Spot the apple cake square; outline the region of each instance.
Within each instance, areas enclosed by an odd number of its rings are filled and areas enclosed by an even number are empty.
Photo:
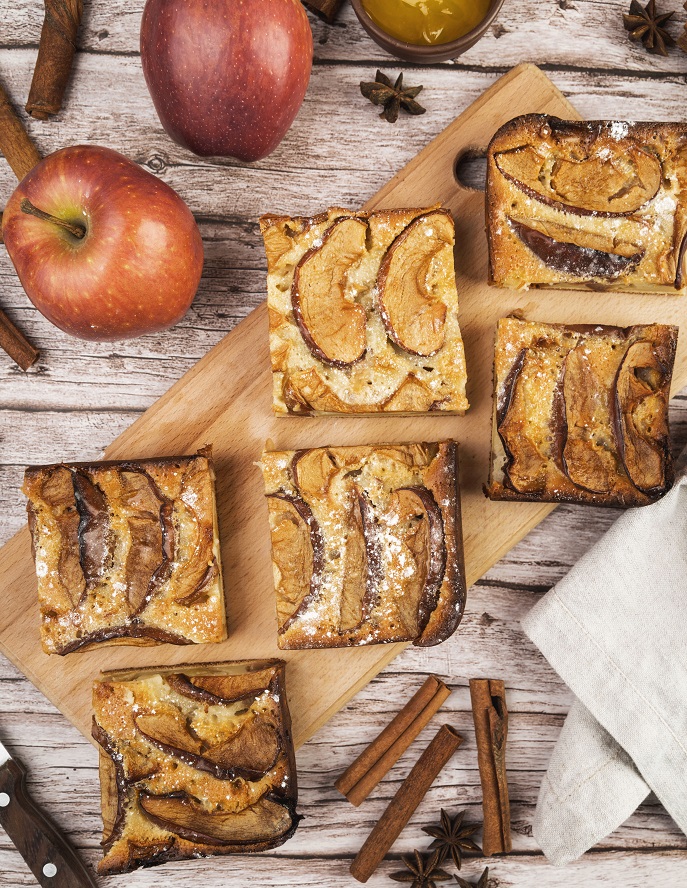
[[[456,443],[446,443],[315,448],[295,451],[265,451],[261,461],[269,514],[278,624],[278,646],[282,649],[339,647],[387,642],[411,642],[422,647],[444,642],[456,629],[462,616],[466,595]]]
[[[261,851],[276,847],[292,836],[301,817],[296,813],[297,781],[290,718],[285,687],[285,663],[279,660],[177,665],[172,668],[105,672],[93,685],[93,735],[99,746],[104,855],[97,868],[101,874],[121,873],[174,860]]]
[[[402,209],[377,212],[356,212],[335,208],[311,218],[264,215],[260,221],[267,256],[269,332],[273,385],[273,409],[278,414],[360,414],[385,412],[407,414],[441,411],[462,414],[467,410],[465,357],[459,324],[453,251],[455,239],[453,219],[448,211],[436,206],[424,209]]]
[[[28,500],[27,508],[38,584],[42,646],[47,654],[65,654],[103,643],[136,644],[184,644],[217,642],[227,638],[211,448],[206,448],[191,456],[128,461],[60,464],[27,468],[23,488]]]
[[[631,123],[619,121],[565,121],[539,113],[513,119],[496,132],[488,148],[486,200],[491,284],[507,288],[551,287],[670,292],[684,287],[683,261],[687,239],[687,126],[683,123]]]
[[[539,323],[511,317],[500,320],[496,335],[491,467],[487,493],[491,499],[583,503],[618,506],[641,506],[657,500],[671,488],[673,477],[668,422],[668,400],[678,332],[676,327],[654,324],[624,328],[596,325],[565,326]]]

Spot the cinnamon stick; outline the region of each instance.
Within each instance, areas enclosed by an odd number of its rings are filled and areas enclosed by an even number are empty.
[[[26,110],[32,117],[43,120],[57,113],[61,107],[64,94],[69,78],[76,46],[76,39],[83,12],[83,0],[45,0],[45,15],[40,40],[39,48]]]
[[[343,3],[343,0],[302,0],[305,6],[322,18],[329,24],[333,23]]]
[[[469,682],[476,736],[479,768],[483,797],[483,853],[488,857],[497,854],[508,853],[512,848],[510,824],[510,811],[505,760],[505,750],[508,727],[508,715],[503,681],[490,679],[473,679]]]
[[[24,371],[28,370],[35,362],[39,355],[39,351],[33,347],[18,329],[14,325],[1,309],[0,311],[0,346],[18,365]]]
[[[41,156],[25,129],[22,122],[15,111],[5,90],[0,83],[0,151],[4,155],[17,178],[21,181],[28,172],[41,161]]]
[[[422,686],[387,726],[369,745],[337,780],[335,786],[353,805],[358,806],[379,783],[439,709],[452,692],[437,676],[430,675]]]
[[[440,772],[460,745],[463,739],[450,725],[443,725],[416,763],[406,779],[402,784],[351,864],[350,871],[354,878],[361,882],[366,882],[375,871],[396,840]]]

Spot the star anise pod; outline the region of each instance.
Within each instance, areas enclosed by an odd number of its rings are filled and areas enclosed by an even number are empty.
[[[440,860],[442,864],[450,854],[457,869],[461,869],[462,857],[462,851],[472,850],[482,855],[482,849],[470,838],[479,828],[478,824],[461,825],[466,812],[461,812],[452,819],[446,810],[441,809],[440,825],[425,827],[423,831],[434,838],[429,850],[436,849],[441,855]]]
[[[361,82],[360,87],[362,94],[374,104],[383,106],[383,110],[379,116],[391,123],[396,122],[401,108],[412,115],[421,115],[427,110],[414,100],[424,87],[422,86],[404,88],[403,81],[403,73],[400,73],[394,84],[382,71],[377,70],[375,81],[371,82]]]
[[[629,32],[630,39],[634,41],[641,40],[648,52],[667,56],[667,47],[675,46],[675,40],[663,26],[673,16],[674,12],[659,14],[656,10],[656,0],[649,0],[645,8],[636,0],[632,0],[629,13],[623,15],[625,29]]]
[[[461,888],[488,888],[489,876],[489,869],[487,866],[484,870],[477,883],[473,883],[469,882],[457,875],[453,876]]]
[[[445,871],[439,868],[441,861],[438,851],[431,855],[422,854],[416,850],[410,855],[405,855],[401,858],[408,870],[390,874],[390,878],[398,882],[411,883],[411,888],[436,888],[435,883],[450,880],[450,875]]]

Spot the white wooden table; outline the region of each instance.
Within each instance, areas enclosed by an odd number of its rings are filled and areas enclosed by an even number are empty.
[[[175,187],[196,214],[205,242],[206,266],[198,296],[184,321],[173,331],[124,343],[94,344],[71,339],[51,326],[28,304],[4,250],[0,254],[0,305],[42,350],[38,366],[25,376],[0,354],[0,543],[8,539],[26,520],[20,482],[26,463],[94,457],[265,297],[265,262],[256,219],[264,211],[311,212],[330,204],[359,206],[505,71],[522,60],[540,64],[585,117],[684,120],[687,56],[674,49],[666,60],[629,43],[620,18],[630,0],[508,0],[489,34],[456,62],[413,70],[382,53],[363,32],[348,7],[333,28],[313,19],[315,63],[306,101],[291,131],[275,154],[252,166],[196,158],[172,143],[159,125],[144,83],[137,51],[143,0],[114,3],[88,0],[74,75],[63,112],[51,122],[30,122],[29,129],[44,154],[73,142],[94,142],[118,149]],[[468,812],[467,820],[481,820],[480,791],[467,686],[468,677],[486,675],[505,678],[511,715],[508,761],[514,836],[513,855],[490,861],[491,888],[549,888],[603,886],[670,888],[687,884],[687,841],[656,801],[650,799],[625,825],[577,863],[559,871],[546,864],[530,834],[538,787],[572,696],[519,629],[520,617],[618,517],[612,510],[562,506],[471,590],[463,624],[452,640],[435,649],[409,649],[338,714],[298,754],[302,824],[291,842],[271,854],[176,864],[102,881],[110,886],[202,888],[225,886],[350,886],[349,862],[433,732],[429,727],[369,800],[356,810],[333,790],[334,779],[432,671],[456,688],[442,715],[467,738],[369,885],[393,885],[387,874],[400,868],[399,855],[429,844],[420,827],[437,819],[440,807]],[[30,790],[93,865],[99,857],[100,819],[96,751],[13,666],[0,658],[0,736],[30,771]],[[26,101],[42,20],[41,0],[0,0],[0,77],[18,106]],[[377,65],[394,74],[403,68],[408,85],[424,84],[425,115],[388,125],[359,94],[358,82],[373,79]],[[0,888],[35,885],[32,875],[0,829]],[[671,415],[676,450],[687,443],[687,390],[674,398]],[[660,9],[677,10],[672,31],[677,37],[686,18],[680,1],[659,0]],[[0,158],[0,203],[15,187],[7,164]],[[462,876],[476,880],[485,863],[475,860],[464,863]]]

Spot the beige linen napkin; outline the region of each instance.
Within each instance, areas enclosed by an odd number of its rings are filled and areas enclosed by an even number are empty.
[[[681,473],[672,491],[656,504],[627,511],[583,558],[526,616],[522,627],[578,698],[567,717],[541,788],[533,826],[534,836],[551,862],[560,865],[572,861],[622,823],[652,789],[682,831],[687,833],[687,477]]]

